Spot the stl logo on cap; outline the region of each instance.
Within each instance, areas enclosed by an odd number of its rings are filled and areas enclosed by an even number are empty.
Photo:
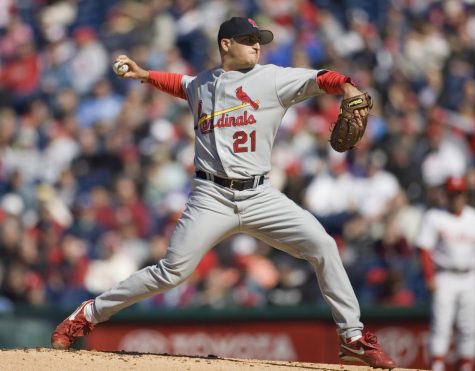
[[[249,23],[254,27],[257,28],[257,24],[256,23],[253,19],[249,18],[248,19]]]

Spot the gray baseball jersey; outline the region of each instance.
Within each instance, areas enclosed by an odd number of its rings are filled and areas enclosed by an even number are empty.
[[[216,184],[212,181],[196,177],[193,181],[193,188],[185,209],[172,236],[166,257],[155,265],[142,269],[95,299],[94,318],[101,323],[118,311],[138,301],[176,286],[189,276],[207,251],[225,238],[236,233],[246,233],[294,256],[306,260],[314,267],[323,296],[329,304],[340,335],[349,338],[360,335],[363,327],[359,319],[359,305],[341,261],[335,241],[326,232],[319,222],[309,213],[270,185],[267,179],[261,184],[241,191]],[[221,177],[243,179],[267,174],[271,167],[271,151],[276,133],[287,108],[309,97],[323,93],[319,88],[316,81],[318,71],[298,68],[283,68],[272,65],[257,65],[248,71],[225,71],[221,68],[215,68],[204,72],[195,77],[186,76],[182,77],[182,84],[195,119],[195,163],[197,169]]]
[[[182,80],[182,85],[186,92],[187,98],[195,119],[195,164],[197,168],[223,177],[234,178],[248,178],[255,175],[267,174],[271,167],[271,152],[275,136],[285,112],[291,105],[313,96],[324,93],[317,85],[316,78],[319,71],[300,68],[284,68],[273,65],[256,65],[251,71],[225,71],[221,68],[216,68],[205,71],[195,77],[185,76]]]

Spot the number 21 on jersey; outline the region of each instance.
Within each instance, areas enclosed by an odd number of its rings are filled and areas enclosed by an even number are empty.
[[[256,148],[256,131],[254,130],[248,134],[244,131],[238,131],[234,133],[233,138],[234,139],[233,146],[233,151],[236,153],[251,152],[255,152]]]

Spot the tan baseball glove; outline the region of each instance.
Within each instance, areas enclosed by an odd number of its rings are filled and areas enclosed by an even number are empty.
[[[331,147],[338,152],[344,152],[353,148],[359,141],[362,137],[366,129],[369,113],[372,107],[372,102],[371,97],[366,93],[349,98],[343,100],[340,107],[340,113],[332,129],[330,140]],[[355,114],[355,110],[360,110],[363,108],[367,108],[367,115]]]

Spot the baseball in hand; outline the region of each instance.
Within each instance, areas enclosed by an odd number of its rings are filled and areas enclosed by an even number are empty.
[[[123,64],[120,62],[115,62],[113,65],[113,70],[117,75],[121,76],[125,74],[125,73],[129,71],[129,67],[127,64]]]

